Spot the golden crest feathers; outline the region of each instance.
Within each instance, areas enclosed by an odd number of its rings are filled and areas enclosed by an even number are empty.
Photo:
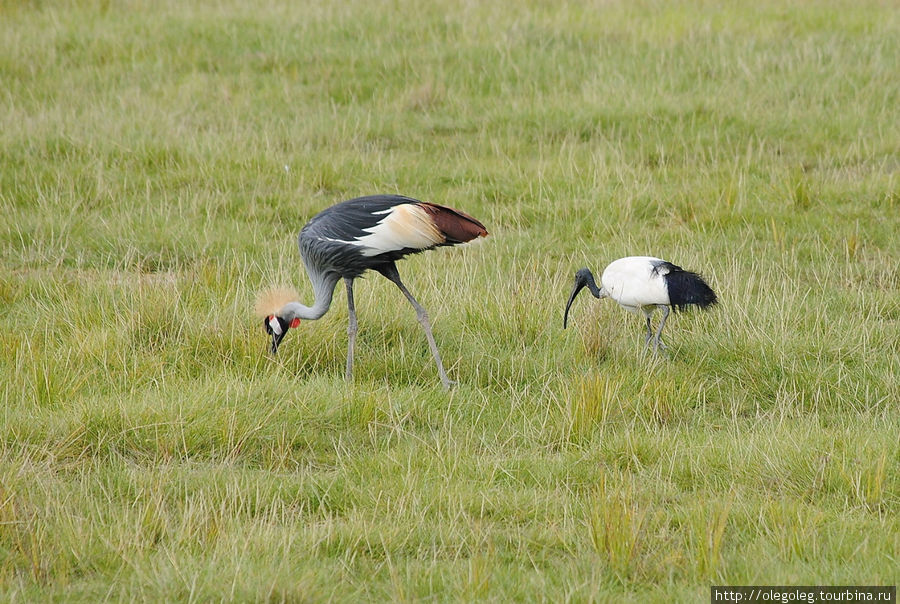
[[[271,287],[262,291],[257,297],[255,305],[255,314],[260,318],[264,318],[272,315],[276,315],[286,304],[297,300],[299,296],[293,288],[285,287]]]

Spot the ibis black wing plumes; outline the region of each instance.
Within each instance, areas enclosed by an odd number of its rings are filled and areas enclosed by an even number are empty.
[[[595,298],[601,298],[600,291],[591,272],[588,268],[582,268],[576,272],[574,285],[565,308],[563,329],[567,328],[567,319],[569,310],[578,293],[586,286]]]
[[[714,291],[698,273],[686,270],[669,262],[664,262],[653,269],[663,274],[669,298],[669,304],[676,310],[682,311],[693,305],[704,309],[717,303],[717,297]]]

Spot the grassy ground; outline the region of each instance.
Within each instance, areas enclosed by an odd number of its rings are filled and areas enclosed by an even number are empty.
[[[900,267],[900,10],[895,2],[451,2],[21,2],[0,6],[0,600],[565,600],[705,600],[710,584],[896,584],[900,565]],[[492,236],[478,245],[420,254],[400,266],[408,286],[429,310],[455,390],[444,394],[419,326],[402,295],[376,274],[356,287],[361,327],[354,384],[343,382],[347,314],[341,290],[329,315],[288,335],[276,360],[265,355],[267,340],[251,309],[259,289],[288,282],[312,298],[295,245],[296,232],[312,214],[342,198],[392,191],[458,207],[482,219]],[[714,312],[677,315],[668,325],[669,358],[643,356],[641,319],[585,295],[576,302],[568,331],[560,324],[574,269],[637,254],[654,254],[705,273],[721,298]]]

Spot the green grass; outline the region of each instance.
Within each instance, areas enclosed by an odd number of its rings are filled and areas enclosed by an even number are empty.
[[[896,584],[900,575],[900,267],[900,12],[893,2],[451,2],[135,2],[4,2],[0,11],[0,599],[17,601],[176,600],[561,600],[703,601],[711,584]],[[296,232],[314,213],[339,200],[375,192],[397,192],[457,207],[483,220],[492,235],[480,244],[405,259],[400,273],[429,312],[455,390],[444,394],[415,314],[392,285],[375,274],[356,287],[360,327],[354,383],[343,382],[347,313],[342,289],[330,314],[289,334],[275,360],[251,307],[258,291],[274,283],[291,283],[312,298],[295,245]],[[667,326],[670,354],[663,360],[642,354],[642,321],[611,304],[580,297],[563,332],[562,313],[575,269],[638,254],[658,255],[706,274],[722,301],[713,312],[678,314]]]

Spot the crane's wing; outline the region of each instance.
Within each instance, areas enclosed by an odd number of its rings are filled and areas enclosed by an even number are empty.
[[[301,236],[354,247],[361,256],[372,257],[387,254],[396,257],[429,249],[441,245],[452,245],[465,242],[488,233],[483,225],[472,217],[453,209],[400,196],[372,196],[354,199],[337,204],[325,210],[312,219],[302,231]]]

